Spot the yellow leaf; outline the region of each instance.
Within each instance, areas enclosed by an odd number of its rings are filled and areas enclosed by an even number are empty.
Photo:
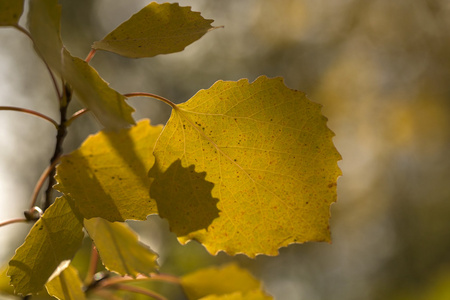
[[[24,0],[0,0],[0,26],[4,26],[17,25],[18,22],[23,12],[23,8]]]
[[[274,298],[263,293],[261,290],[253,290],[255,291],[250,291],[245,293],[241,292],[237,292],[219,296],[217,295],[211,295],[204,297],[203,297],[198,300],[270,300]]]
[[[72,56],[65,48],[63,51],[63,68],[62,72],[63,76],[73,89],[83,103],[107,129],[119,129],[136,123],[132,117],[133,108],[128,105],[125,101],[125,97],[113,89],[109,87],[108,83],[103,80],[95,69],[91,67],[88,63],[79,58]]]
[[[55,189],[65,194],[70,195],[84,218],[101,217],[110,221],[123,221],[127,219],[145,220],[148,215],[157,212],[155,203],[150,198],[148,192],[150,184],[147,173],[154,163],[154,157],[151,151],[161,131],[161,126],[151,126],[149,120],[142,120],[136,126],[116,132],[102,131],[88,138],[79,149],[62,158],[57,170]]]
[[[122,275],[129,275],[135,277],[139,274],[148,275],[156,270],[158,266],[156,262],[157,255],[146,246],[139,242],[136,234],[124,223],[112,223],[100,218],[93,218],[89,220],[84,220],[84,225],[95,244],[103,263],[108,270],[116,272]]]
[[[46,284],[46,289],[50,295],[62,300],[81,300],[86,299],[84,292],[82,289],[83,285],[79,277],[77,270],[70,265],[65,269],[57,276],[51,280]]]
[[[125,56],[134,58],[145,57],[151,57],[160,54],[164,54],[182,51],[188,45],[199,39],[206,33],[213,28],[210,24],[214,21],[205,19],[197,12],[192,12],[190,7],[181,7],[176,3],[171,4],[169,3],[160,4],[152,2],[114,30],[101,40],[94,43],[92,48],[113,52]]]
[[[34,225],[30,231],[23,245],[18,248],[13,258],[9,263],[9,268],[7,273],[11,278],[11,283],[15,288],[16,293],[25,295],[31,293],[36,293],[42,290],[46,282],[62,261],[72,259],[74,255],[80,247],[84,236],[80,219],[78,215],[74,213],[67,196],[57,198],[54,204],[49,207],[43,215]]]
[[[61,51],[63,47],[60,34],[60,29],[61,7],[56,0],[31,0],[28,16],[28,24],[31,36],[33,37],[34,44],[37,49],[38,54],[49,64],[49,66],[59,73],[61,72]]]
[[[217,295],[215,296],[234,294],[236,291],[238,296],[253,291],[261,291],[257,294],[265,295],[261,290],[261,283],[256,279],[246,270],[241,268],[235,264],[230,264],[220,268],[214,267],[202,269],[182,277],[181,282],[182,287],[186,294],[189,300],[199,299],[203,297],[209,298],[206,296],[213,295]],[[253,298],[256,299],[273,299],[267,296],[264,298]],[[225,299],[245,299],[243,298],[222,298]],[[216,299],[214,297],[210,299]]]
[[[321,115],[321,105],[312,102],[301,92],[287,88],[281,78],[269,79],[263,75],[250,85],[246,79],[235,82],[218,81],[210,89],[200,91],[188,101],[174,110],[154,149],[156,162],[149,174],[153,179],[168,171],[179,159],[183,168],[194,165],[197,173],[206,172],[205,180],[214,184],[211,195],[206,199],[205,206],[214,198],[218,199],[219,218],[214,219],[207,229],[192,228],[190,234],[184,234],[189,228],[180,231],[175,227],[171,227],[182,243],[194,239],[200,242],[213,254],[222,250],[230,254],[243,253],[251,257],[259,254],[276,255],[279,248],[290,244],[311,241],[329,241],[329,207],[336,199],[336,180],[341,173],[337,165],[340,156],[332,142],[333,133],[326,127],[326,118]],[[159,210],[170,209],[165,202],[163,191],[177,185],[190,185],[191,176],[178,177],[176,182],[169,177],[164,180],[155,179],[150,190],[151,197],[156,200]],[[170,217],[169,222],[172,226],[178,217],[182,217],[185,211],[176,211]],[[176,201],[182,202],[185,198],[179,197]],[[200,218],[203,212],[199,209],[198,214]]]

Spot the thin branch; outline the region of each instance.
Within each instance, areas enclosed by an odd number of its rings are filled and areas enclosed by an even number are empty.
[[[62,95],[57,83],[55,76],[52,71],[50,67],[43,57],[44,56],[40,53],[38,48],[33,38],[30,33],[26,29],[21,26],[17,24],[17,25],[13,26],[21,32],[25,34],[32,42],[34,46],[35,50],[41,58],[45,65],[49,73],[54,86],[55,90],[57,94],[58,99],[62,99]]]
[[[0,223],[0,227],[15,223],[26,223],[29,221],[25,218],[15,218],[17,219],[12,219],[1,222]]]
[[[96,51],[96,49],[91,49],[85,60],[85,62],[89,63],[95,55]]]
[[[51,118],[45,115],[35,111],[23,108],[7,106],[0,106],[0,110],[11,111],[16,111],[25,113],[33,115],[41,118],[48,121],[54,125],[57,130],[59,126],[57,122]]]
[[[167,298],[155,292],[139,287],[126,285],[124,284],[118,284],[113,286],[114,289],[128,291],[145,295],[157,300],[168,300]]]
[[[125,94],[122,96],[129,97],[147,97],[156,99],[161,101],[169,105],[174,109],[178,109],[178,107],[176,104],[169,100],[161,96],[149,93],[143,92],[134,92],[136,93],[131,93]]]
[[[121,298],[113,294],[113,292],[105,290],[101,290],[97,289],[92,292],[94,293],[98,296],[105,299],[112,300],[121,300]]]
[[[54,160],[53,163],[44,170],[35,186],[30,203],[30,211],[35,207],[38,195],[46,179],[55,168],[57,164],[59,161],[59,156],[58,159]]]
[[[135,278],[131,277],[132,276],[114,277],[109,278],[102,280],[102,282],[98,284],[101,288],[110,286],[115,285],[121,283],[126,283],[132,281],[157,281],[170,283],[175,284],[181,284],[181,282],[179,278],[171,275],[163,274],[159,274],[153,273],[148,277],[143,275],[139,275]]]
[[[89,266],[84,282],[85,286],[89,286],[91,285],[95,274],[97,269],[98,260],[99,256],[96,248],[94,243],[92,243],[91,254]]]
[[[86,108],[84,108],[76,112],[65,122],[65,126],[67,127],[70,126],[73,121],[82,115],[90,111]]]
[[[67,133],[66,120],[67,122],[67,109],[72,97],[72,92],[69,86],[65,84],[64,88],[64,92],[63,96],[60,100],[60,123],[57,130],[55,149],[53,155],[50,161],[50,164],[53,165],[58,161],[63,152],[62,146],[64,140]],[[56,182],[54,177],[56,173],[55,168],[52,168],[48,175],[48,185],[45,194],[46,194],[45,201],[43,208],[44,211],[51,205],[52,201],[52,194],[53,186]]]

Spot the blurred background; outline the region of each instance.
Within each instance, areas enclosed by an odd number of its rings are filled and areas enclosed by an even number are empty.
[[[144,242],[161,255],[162,271],[179,275],[207,265],[236,260],[263,281],[267,291],[278,299],[306,299],[310,300],[351,299],[450,299],[450,2],[446,0],[388,0],[366,1],[349,0],[219,1],[178,1],[183,6],[191,6],[206,18],[215,19],[213,25],[226,27],[211,32],[179,53],[138,60],[124,58],[105,52],[98,52],[91,63],[111,86],[120,92],[153,92],[177,102],[185,102],[200,89],[208,88],[217,80],[255,79],[260,75],[283,76],[288,87],[306,92],[311,100],[323,104],[323,113],[328,119],[328,126],[337,134],[333,141],[344,159],[339,163],[344,175],[338,180],[338,202],[331,206],[331,227],[333,243],[310,243],[282,248],[278,257],[258,257],[254,260],[241,256],[231,258],[223,254],[213,257],[195,242],[181,247],[159,217],[150,217],[148,222],[132,223]],[[1,111],[0,119],[0,220],[20,217],[28,205],[35,184],[53,153],[55,131],[52,125],[30,115]],[[30,108],[57,119],[58,113],[56,99],[49,76],[24,35],[10,28],[0,28],[0,104]],[[109,0],[62,0],[62,38],[71,53],[85,59],[93,42],[101,38],[149,2],[140,0],[117,1]],[[3,265],[23,241],[30,227],[24,223],[0,228],[0,258]],[[156,101],[132,98],[129,102],[136,108],[135,119],[150,118],[153,124],[164,123],[170,114],[170,108]],[[97,132],[101,126],[87,114],[73,124],[64,146],[66,152],[75,150],[89,134]],[[82,107],[74,101],[71,112]]]

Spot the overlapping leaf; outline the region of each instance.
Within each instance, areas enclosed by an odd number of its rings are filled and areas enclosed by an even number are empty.
[[[230,264],[220,268],[213,267],[200,270],[182,277],[181,284],[189,300],[208,298],[215,299],[213,295],[222,299],[271,299],[273,298],[264,294],[261,283],[256,279],[246,270],[242,269],[235,264]],[[247,294],[251,294],[264,296],[264,298],[259,297],[247,298],[239,298],[239,297]],[[223,295],[225,298],[218,297]]]
[[[10,26],[17,25],[20,18],[23,12],[23,8],[24,0],[0,0],[0,26]]]
[[[246,79],[235,82],[217,82],[210,89],[200,91],[191,99],[174,110],[155,147],[156,164],[150,172],[151,177],[156,177],[170,169],[177,160],[181,160],[181,166],[185,168],[194,164],[196,173],[206,172],[205,180],[214,183],[211,196],[204,201],[217,198],[220,217],[215,219],[208,228],[199,230],[193,227],[190,234],[182,234],[188,229],[172,227],[182,243],[195,238],[213,253],[223,250],[230,254],[244,253],[251,257],[259,254],[276,255],[279,248],[290,244],[311,241],[329,241],[329,207],[336,199],[336,179],[341,174],[336,162],[341,159],[332,142],[333,133],[326,127],[326,118],[320,113],[321,105],[312,102],[301,92],[287,88],[281,78],[260,77],[250,85]],[[149,193],[157,202],[159,211],[167,205],[161,192],[163,186],[168,187],[190,183],[190,175],[173,181],[169,176],[166,180],[154,180]],[[171,225],[176,224],[175,220],[185,212],[177,211],[168,220]],[[176,201],[185,201],[181,196]],[[199,217],[204,212],[198,211]]]
[[[122,275],[127,275],[135,277],[139,274],[148,275],[157,269],[157,262],[156,264],[157,255],[146,246],[140,243],[136,234],[124,223],[112,223],[100,218],[93,218],[84,222],[85,227],[95,244],[103,263],[108,270],[116,272]]]
[[[182,51],[187,46],[200,38],[207,32],[213,28],[210,24],[214,21],[205,19],[197,12],[192,12],[190,7],[181,7],[176,3],[171,4],[169,3],[160,4],[152,2],[114,30],[101,40],[94,43],[92,48],[113,52],[125,56],[134,58],[145,57],[151,57],[160,54],[164,54]]]
[[[45,283],[62,261],[71,259],[79,248],[83,238],[82,224],[79,216],[75,214],[66,196],[56,199],[54,204],[49,207],[44,214],[34,225],[28,235],[23,245],[18,248],[13,258],[9,263],[8,275],[11,279],[11,283],[14,287],[16,293],[23,294],[36,293],[43,289]]]
[[[80,279],[77,270],[70,265],[65,269],[57,276],[51,280],[45,285],[47,290],[50,295],[62,300],[82,300],[86,299],[84,291],[82,289],[83,284]]]
[[[156,205],[150,198],[148,192],[150,184],[147,174],[154,162],[154,157],[151,151],[161,131],[161,126],[151,126],[149,120],[142,120],[136,126],[116,132],[104,131],[88,138],[79,149],[62,158],[57,170],[55,189],[71,196],[84,218],[101,217],[110,221],[123,221],[127,219],[145,220],[148,215],[157,212]]]

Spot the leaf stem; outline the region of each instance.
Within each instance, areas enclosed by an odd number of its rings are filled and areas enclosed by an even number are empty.
[[[145,295],[157,300],[168,300],[167,298],[157,293],[150,290],[145,289],[140,287],[126,285],[124,284],[117,284],[112,287],[115,289],[121,290],[128,291]]]
[[[91,49],[85,60],[85,62],[89,63],[95,55],[96,51],[96,49]]]
[[[63,97],[57,83],[56,78],[50,67],[41,54],[32,36],[28,30],[17,24],[13,26],[18,30],[26,35],[32,42],[34,46],[36,53],[40,56],[46,67],[49,73],[59,100]]]
[[[95,273],[96,273],[98,261],[99,256],[96,248],[94,243],[92,242],[91,254],[90,259],[89,266],[84,282],[85,286],[89,286],[92,284]]]
[[[176,284],[180,284],[181,282],[179,278],[171,275],[165,274],[159,274],[153,273],[148,277],[143,275],[139,275],[135,278],[129,276],[117,277],[113,277],[103,280],[101,284],[100,283],[101,287],[108,287],[106,286],[114,285],[120,283],[125,283],[131,281],[158,281]]]
[[[14,218],[16,219],[5,220],[7,221],[0,222],[0,227],[15,223],[26,223],[29,221],[25,218]]]
[[[65,122],[65,126],[67,127],[70,126],[73,121],[82,115],[90,111],[86,108],[83,108],[76,112]]]
[[[30,203],[30,211],[35,207],[38,195],[46,179],[55,168],[57,164],[59,161],[59,156],[58,159],[54,160],[51,164],[51,165],[47,167],[41,175],[34,189]]]
[[[0,110],[11,111],[16,111],[25,113],[33,115],[39,117],[48,121],[54,125],[57,130],[59,126],[57,122],[51,118],[45,115],[35,111],[23,108],[7,106],[0,106]]]
[[[161,101],[171,106],[172,108],[177,110],[178,108],[178,106],[176,104],[169,100],[161,96],[154,94],[143,92],[137,92],[133,93],[123,94],[123,96],[128,97],[147,97],[156,99]]]

